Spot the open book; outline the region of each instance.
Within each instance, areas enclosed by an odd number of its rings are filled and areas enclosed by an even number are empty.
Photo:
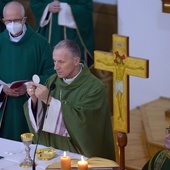
[[[10,88],[16,88],[20,86],[26,82],[30,81],[28,80],[21,80],[15,81],[9,84],[10,83],[6,83],[1,80],[0,81],[0,85],[6,85]]]
[[[94,157],[90,158],[86,160],[88,163],[88,169],[101,170],[119,170],[119,165],[115,162],[112,160],[107,159],[98,157]],[[61,165],[60,162],[55,162],[51,164],[46,167],[46,170],[52,170],[61,169]],[[77,169],[77,162],[80,160],[76,159],[72,159],[71,162],[71,169]]]

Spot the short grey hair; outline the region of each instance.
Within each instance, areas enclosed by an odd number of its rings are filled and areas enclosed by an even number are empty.
[[[8,6],[10,5],[14,5],[18,7],[19,7],[21,16],[24,17],[25,15],[25,11],[24,6],[20,3],[16,1],[13,1],[8,3],[4,6],[3,11],[3,17],[5,12],[5,11]]]
[[[61,40],[54,48],[54,50],[57,50],[63,48],[67,49],[70,53],[71,51],[71,53],[73,57],[77,57],[81,58],[81,54],[79,46],[73,41],[71,40],[65,39],[67,40]]]

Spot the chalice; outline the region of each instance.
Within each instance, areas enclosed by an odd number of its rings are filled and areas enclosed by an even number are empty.
[[[23,162],[21,164],[20,162],[20,167],[24,168],[28,168],[32,167],[33,163],[33,161],[30,156],[30,147],[29,146],[31,145],[33,138],[34,135],[31,133],[25,133],[21,134],[21,137],[22,141],[26,147],[25,149],[26,153],[26,156]]]

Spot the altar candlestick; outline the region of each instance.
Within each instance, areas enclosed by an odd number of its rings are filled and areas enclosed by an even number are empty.
[[[71,160],[69,156],[66,156],[66,152],[64,150],[63,157],[62,155],[60,159],[61,165],[61,170],[71,170]]]
[[[78,170],[88,170],[88,162],[84,160],[83,156],[81,156],[81,160],[77,162],[79,163],[77,163],[78,165]]]

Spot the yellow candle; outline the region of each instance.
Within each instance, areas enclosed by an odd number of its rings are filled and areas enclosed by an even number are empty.
[[[88,162],[84,160],[83,156],[82,156],[80,161],[78,161],[77,165],[78,163],[78,170],[88,170]]]
[[[71,160],[69,156],[66,156],[66,152],[64,150],[63,156],[60,157],[61,166],[61,170],[71,170]]]

